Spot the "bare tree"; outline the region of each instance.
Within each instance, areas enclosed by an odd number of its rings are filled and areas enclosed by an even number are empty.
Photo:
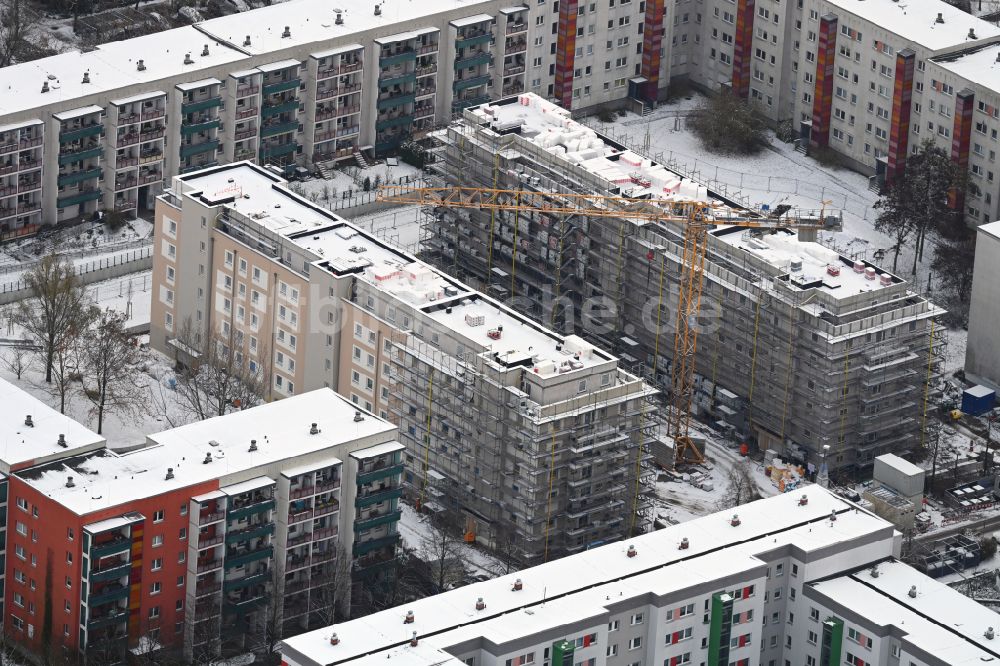
[[[22,56],[29,44],[27,34],[34,18],[20,0],[8,0],[6,5],[0,5],[0,67],[6,67],[12,64]]]
[[[446,586],[462,579],[465,575],[465,570],[461,560],[463,543],[457,535],[459,533],[457,519],[448,512],[444,512],[431,521],[434,529],[422,538],[421,543],[420,554],[425,560],[430,570],[431,581],[436,587],[438,591],[444,590]]]
[[[34,297],[21,302],[18,309],[18,321],[28,336],[38,344],[45,366],[45,382],[51,383],[54,357],[58,349],[66,346],[88,328],[92,314],[89,300],[69,261],[51,253],[43,259],[23,278]]]
[[[131,416],[141,412],[145,396],[138,366],[138,347],[125,328],[126,314],[108,309],[103,312],[94,326],[86,332],[81,352],[81,372],[85,393],[92,404],[91,414],[97,416],[97,433],[101,434],[106,412],[112,411],[124,416]]]
[[[754,479],[748,462],[744,461],[735,464],[729,471],[727,475],[727,488],[717,504],[718,509],[723,510],[733,508],[760,499],[759,489]]]
[[[60,412],[65,414],[66,405],[72,383],[80,378],[78,366],[78,346],[76,340],[69,340],[54,350],[52,373],[52,382],[50,392],[60,399]]]
[[[318,587],[314,587],[310,593],[310,623],[314,621],[320,626],[328,626],[344,620],[349,616],[352,585],[351,558],[345,548],[339,547],[335,560],[331,564],[331,570],[323,572],[323,583]]]
[[[196,367],[184,367],[176,374],[177,390],[181,405],[199,420],[225,414],[236,409],[245,409],[258,405],[264,398],[269,388],[270,351],[268,345],[259,345],[257,361],[244,352],[243,334],[230,325],[225,333],[220,329],[202,345],[198,345],[198,336],[192,334],[190,323],[186,321],[177,340],[186,347],[199,353]]]
[[[22,380],[22,375],[31,367],[34,351],[27,340],[23,344],[15,343],[8,347],[0,358],[4,366],[15,375],[18,380]]]

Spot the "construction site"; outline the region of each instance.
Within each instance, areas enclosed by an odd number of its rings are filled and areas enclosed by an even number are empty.
[[[851,477],[870,468],[876,456],[890,452],[901,454],[928,446],[934,419],[928,412],[935,399],[944,349],[944,328],[935,321],[944,312],[900,278],[868,262],[852,260],[814,241],[818,231],[838,228],[838,211],[751,210],[574,121],[567,111],[531,93],[465,109],[461,118],[433,134],[437,161],[431,166],[440,188],[396,190],[393,195],[429,209],[423,254],[429,262],[559,332],[578,335],[619,358],[621,366],[656,387],[675,407],[662,411],[672,423],[666,432],[683,438],[690,415],[728,430],[760,451],[772,451],[815,472],[825,464],[833,475]]]

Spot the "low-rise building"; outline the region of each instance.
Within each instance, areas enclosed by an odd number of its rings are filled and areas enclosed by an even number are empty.
[[[902,540],[892,525],[814,485],[789,493],[697,519],[642,536],[442,594],[285,640],[280,651],[287,666],[329,666],[404,662],[408,666],[463,663],[469,666],[546,664],[604,666],[631,664],[777,666],[782,664],[888,666],[971,666],[1000,657],[993,632],[1000,619],[998,614],[896,560]]]

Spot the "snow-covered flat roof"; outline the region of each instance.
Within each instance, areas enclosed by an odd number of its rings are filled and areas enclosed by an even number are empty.
[[[910,476],[926,474],[925,470],[901,457],[894,454],[884,454],[875,458],[876,460],[895,469],[900,472]]]
[[[279,61],[265,64],[258,67],[259,70],[266,73],[287,69],[295,67],[296,68],[302,65],[300,61],[293,59],[286,59]]]
[[[375,39],[375,43],[382,45],[391,44],[402,41],[407,41],[418,37],[425,34],[430,34],[439,32],[438,28],[432,27],[427,27],[393,34]]]
[[[385,662],[386,651],[409,639],[415,630],[421,643],[442,649],[479,637],[501,643],[604,614],[609,605],[626,599],[681,590],[734,573],[758,569],[762,578],[764,564],[755,555],[790,545],[811,552],[868,536],[877,539],[865,546],[873,561],[891,555],[894,530],[890,523],[863,511],[818,486],[811,485],[797,491],[738,507],[739,526],[729,524],[733,511],[720,512],[625,541],[602,546],[546,564],[423,599],[365,617],[284,640],[292,659],[303,666],[322,666],[362,659],[380,659]],[[405,625],[402,620],[407,610],[414,610],[415,623]],[[480,597],[486,604],[486,609],[477,612],[475,604]],[[329,639],[332,632],[338,633],[339,645],[331,645]],[[635,546],[635,557],[626,557],[628,546]],[[686,551],[677,548],[684,538],[689,539]],[[516,579],[523,583],[520,592],[512,589]],[[800,505],[803,494],[809,501]]]
[[[102,107],[95,105],[86,106],[66,111],[52,114],[54,118],[61,121],[64,121],[92,114],[101,112],[104,110]]]
[[[985,639],[984,634],[989,627],[1000,628],[1000,614],[947,586],[932,579],[903,563],[894,560],[877,564],[878,577],[866,570],[817,583],[812,586],[821,595],[859,612],[868,622],[885,627],[893,626],[905,634],[904,642],[937,657],[952,666],[967,666],[1000,660],[1000,647],[995,640]],[[915,597],[910,597],[910,590],[915,587]]]
[[[271,486],[275,484],[274,479],[266,476],[261,476],[246,481],[221,487],[220,491],[229,496],[236,495]]]
[[[38,119],[30,119],[24,121],[2,125],[0,125],[0,133],[23,128],[44,124],[42,120]]]
[[[1000,240],[1000,221],[996,221],[994,222],[979,226],[977,230],[981,233],[989,235]]]
[[[245,55],[236,50],[218,44],[194,27],[187,26],[132,39],[106,43],[87,53],[73,51],[0,69],[0,115],[60,104],[71,105],[73,100],[122,88],[147,85],[155,89],[160,80],[190,72],[195,79],[198,71],[243,59]],[[184,64],[185,53],[191,53],[193,64]],[[136,64],[139,59],[143,60],[145,70],[139,71]],[[89,72],[90,83],[82,83],[84,72]],[[200,55],[206,43],[209,47],[209,56]],[[49,82],[49,92],[41,92],[43,82]]]
[[[213,77],[192,81],[179,83],[175,86],[178,90],[185,91],[195,90],[199,88],[215,85],[221,85],[222,81]]]
[[[1000,44],[994,44],[978,49],[964,52],[959,55],[935,58],[934,62],[937,66],[971,83],[991,91],[1000,92],[1000,64],[996,61],[1000,53]],[[981,225],[981,229],[989,225]]]
[[[122,106],[133,103],[166,96],[165,91],[156,90],[138,94],[129,97],[111,100],[111,104],[118,106]]]
[[[364,48],[363,44],[356,43],[352,43],[346,45],[330,49],[315,52],[311,54],[311,57],[318,59],[335,55],[352,52]]]
[[[300,45],[331,41],[341,38],[349,39],[356,33],[372,30],[388,32],[394,25],[405,29],[417,25],[429,15],[452,10],[467,9],[473,13],[488,3],[480,0],[453,0],[391,1],[381,3],[381,15],[375,15],[372,3],[365,0],[341,0],[335,4],[324,0],[294,0],[289,3],[281,3],[255,10],[214,19],[198,24],[200,28],[217,39],[227,42],[247,53],[254,55],[278,51]],[[338,11],[343,15],[343,24],[338,25],[334,22]],[[291,37],[282,37],[286,25],[289,29]],[[249,46],[242,45],[248,34],[251,42]]]
[[[142,514],[134,514],[133,517],[119,516],[107,519],[84,525],[85,530],[93,534],[101,533],[108,530],[120,528],[130,524],[140,518]]]
[[[451,25],[458,27],[464,27],[466,26],[493,20],[493,16],[489,14],[480,14],[472,16],[465,17],[451,21]]]
[[[369,459],[400,451],[405,450],[405,446],[397,442],[387,442],[370,447],[353,451],[349,454],[357,459]]]
[[[0,402],[3,406],[0,418],[0,466],[5,473],[11,468],[35,461],[41,462],[53,456],[63,456],[69,453],[87,451],[105,447],[106,439],[71,418],[58,412],[12,383],[0,379]],[[58,444],[60,433],[65,436],[66,448]],[[25,419],[30,414],[33,426],[25,426]]]
[[[329,389],[320,389],[228,415],[209,419],[148,436],[149,447],[123,455],[107,450],[58,461],[22,471],[18,474],[27,483],[79,515],[120,505],[185,487],[220,479],[223,485],[227,477],[320,451],[376,434],[394,432],[395,426],[367,413],[361,421],[354,421],[356,406]],[[229,494],[244,486],[250,489],[265,481],[262,477],[223,488]],[[318,423],[321,433],[310,435],[311,423]],[[249,451],[250,440],[257,440],[257,451]],[[74,477],[73,487],[67,487],[68,476]],[[172,478],[166,479],[168,468],[172,469]],[[204,463],[207,454],[211,456],[211,462]]]
[[[830,5],[863,19],[906,40],[933,51],[959,46],[972,46],[1000,39],[1000,28],[941,0],[922,0],[918,2],[899,2],[895,0],[826,0]],[[865,46],[870,48],[875,36],[863,35],[867,42]],[[974,30],[975,37],[970,39],[969,30]],[[943,24],[936,21],[938,15],[942,16]]]

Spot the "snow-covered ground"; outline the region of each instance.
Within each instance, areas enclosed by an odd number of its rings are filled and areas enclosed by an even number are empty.
[[[352,166],[346,166],[333,171],[330,179],[315,178],[290,184],[290,189],[308,198],[319,205],[340,209],[354,204],[350,199],[358,199],[357,203],[373,198],[375,194],[376,184],[390,184],[417,178],[421,174],[420,170],[400,160],[397,164],[391,166],[385,162],[362,169]],[[364,190],[365,178],[369,178],[370,192]]]
[[[151,281],[151,271],[147,270],[126,276],[92,284],[86,288],[87,293],[101,309],[113,309],[129,315],[125,325],[130,328],[142,326],[148,327],[150,321],[152,288]]]
[[[422,559],[433,559],[434,557],[428,550],[435,541],[441,538],[437,529],[430,522],[430,517],[425,514],[419,514],[410,506],[400,503],[402,513],[398,527],[404,545],[414,551],[416,555]],[[506,572],[505,565],[498,559],[480,549],[465,543],[456,543],[454,547],[455,555],[465,566],[468,575],[482,574],[496,576]]]

